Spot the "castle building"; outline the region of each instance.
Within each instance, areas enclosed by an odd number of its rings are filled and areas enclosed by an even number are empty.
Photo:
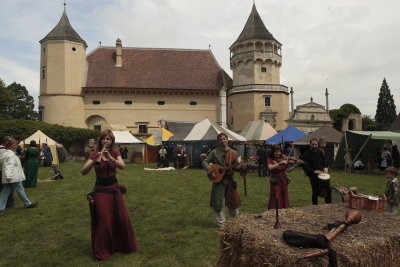
[[[282,130],[288,126],[286,121],[289,117],[288,102],[288,88],[280,83],[280,69],[282,65],[281,43],[274,38],[272,34],[268,31],[256,9],[255,3],[243,29],[236,41],[230,46],[230,66],[233,72],[233,87],[227,91],[227,125],[234,131],[241,131],[249,121],[264,120],[274,127],[277,131]]]
[[[50,123],[76,127],[96,129],[129,130],[136,135],[146,135],[163,125],[163,121],[201,121],[205,118],[238,132],[244,128],[248,121],[261,120],[269,122],[277,131],[286,128],[289,116],[288,105],[288,88],[280,83],[281,45],[265,27],[254,5],[252,11],[242,32],[230,48],[231,53],[230,64],[233,71],[233,80],[220,66],[210,50],[123,47],[122,42],[118,37],[115,46],[99,46],[87,54],[87,44],[73,28],[70,23],[65,8],[58,24],[41,40],[39,115],[41,120]]]
[[[86,55],[87,44],[72,27],[64,7],[60,21],[41,41],[41,74],[40,81],[39,114],[41,120],[50,123],[78,127],[96,129],[129,130],[133,133],[146,135],[158,127],[166,120],[199,121],[207,119],[226,126],[226,90],[232,86],[232,81],[228,74],[221,68],[210,50],[138,48],[122,47],[122,41],[118,39],[115,47],[100,46]]]
[[[287,121],[289,125],[293,126],[306,133],[310,133],[326,125],[332,126],[332,120],[329,114],[329,95],[327,88],[325,93],[326,99],[326,107],[323,106],[314,102],[311,96],[310,102],[302,105],[298,105],[294,110],[293,91],[292,87],[290,91],[291,97],[291,116]]]

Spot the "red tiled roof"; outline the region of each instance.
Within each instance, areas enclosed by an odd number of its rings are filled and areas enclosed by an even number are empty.
[[[87,56],[88,66],[88,71],[86,87],[128,88],[147,89],[173,89],[206,90],[218,90],[223,87],[223,82],[222,75],[223,73],[228,89],[232,86],[232,79],[220,68],[211,51],[207,50],[162,49],[136,48],[122,48],[122,67],[115,67],[115,47],[99,47]]]

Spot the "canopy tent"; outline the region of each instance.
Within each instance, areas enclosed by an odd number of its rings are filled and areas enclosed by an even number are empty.
[[[334,167],[344,167],[344,159],[345,151],[346,147],[353,152],[354,156],[353,162],[359,157],[363,162],[375,163],[379,160],[377,156],[378,151],[382,149],[386,142],[390,141],[400,141],[400,133],[393,132],[389,131],[346,131],[343,138],[336,156]]]
[[[37,130],[37,131],[27,138],[25,140],[21,141],[19,145],[24,147],[28,144],[33,140],[35,141],[40,150],[42,149],[41,145],[45,143],[47,144],[47,145],[50,149],[52,155],[52,159],[48,162],[53,165],[58,165],[60,161],[59,162],[58,154],[58,150],[61,150],[60,153],[63,153],[69,156],[67,151],[63,148],[61,144],[58,143],[54,140],[45,134],[40,130]]]
[[[162,144],[162,142],[167,140],[175,134],[172,133],[165,128],[161,128],[154,131],[152,135],[144,141],[146,144],[144,152],[143,162],[149,163],[150,162],[156,162],[159,154],[158,153],[158,146]]]
[[[174,135],[169,138],[168,141],[182,141],[190,132],[193,128],[195,126],[196,122],[183,122],[171,121],[167,121],[165,122],[168,130],[174,133]]]
[[[244,137],[226,128],[214,123],[207,119],[204,120],[193,125],[187,124],[186,127],[182,127],[181,132],[172,137],[167,141],[163,142],[166,146],[168,153],[169,157],[169,161],[174,161],[174,152],[178,148],[185,148],[187,154],[192,167],[201,167],[201,160],[200,155],[206,153],[210,149],[214,147],[217,143],[216,137],[220,133],[225,133],[228,137],[229,141],[238,141],[236,142],[247,141]]]
[[[272,126],[268,123],[262,120],[259,120],[255,121],[250,121],[241,132],[240,134],[244,137],[249,141],[263,141],[273,136],[277,133]]]
[[[266,144],[277,144],[285,142],[294,142],[306,136],[306,134],[295,127],[293,126],[288,126],[288,127],[271,137],[266,140],[265,141]]]
[[[315,139],[319,140],[321,138],[325,138],[326,142],[326,143],[330,143],[339,144],[341,141],[343,134],[339,131],[328,125],[325,125],[304,137],[294,142],[295,145],[309,145],[310,141],[315,138]]]
[[[58,145],[58,143],[49,137],[40,130],[38,130],[30,136],[24,140],[20,142],[20,145],[29,144],[33,139],[37,144],[41,144],[45,143],[49,146],[53,146]]]
[[[115,144],[143,144],[143,142],[136,138],[136,137],[132,135],[130,131],[114,131],[114,130],[112,131],[115,138]]]
[[[125,153],[121,153],[122,158],[127,162],[143,162],[144,154],[144,143],[135,137],[135,135],[134,137],[130,131],[116,131],[112,130],[113,134],[115,138],[115,144],[119,146],[121,152],[122,151],[126,151]]]
[[[246,141],[248,140],[244,137],[224,127],[219,125],[216,123],[212,122],[208,119],[206,119],[202,121],[197,123],[192,129],[189,133],[182,141],[211,141],[209,140],[215,141],[219,133],[225,133],[230,141]]]
[[[162,128],[154,131],[152,136],[143,141],[148,145],[153,146],[157,146],[162,144],[162,141],[166,141],[167,140],[172,136],[174,135],[174,134],[164,128]]]

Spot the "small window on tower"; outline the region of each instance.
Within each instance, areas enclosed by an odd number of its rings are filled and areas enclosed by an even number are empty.
[[[261,67],[261,72],[266,72],[267,70],[267,68],[265,67]]]
[[[127,105],[132,105],[133,102],[130,100],[126,100],[125,103]]]
[[[100,101],[99,100],[95,100],[91,102],[95,105],[99,105],[100,103]]]
[[[72,51],[76,51],[76,48],[74,47],[73,46]]]
[[[158,105],[165,105],[165,101],[158,101],[158,103],[157,101]]]
[[[271,96],[264,96],[264,106],[266,107],[270,107],[271,105]]]
[[[41,78],[44,79],[45,79],[45,67],[42,67],[41,74]]]
[[[196,101],[192,101],[191,100],[190,105],[197,105],[197,102]]]
[[[101,130],[101,125],[95,125],[93,126],[94,130],[102,131]]]

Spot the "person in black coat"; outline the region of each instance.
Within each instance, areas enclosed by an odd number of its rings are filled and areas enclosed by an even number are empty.
[[[263,177],[267,176],[267,152],[265,146],[266,145],[261,144],[258,150],[256,156],[257,154],[258,171],[258,175],[259,177]]]
[[[393,145],[392,150],[392,160],[393,165],[395,168],[399,168],[400,164],[400,155],[397,145]]]
[[[325,181],[323,185],[319,182],[318,175],[322,173],[328,173],[328,169],[323,152],[318,148],[319,144],[317,139],[312,139],[310,142],[310,148],[305,154],[303,158],[304,163],[301,165],[309,178],[312,190],[312,205],[318,205],[318,196],[325,196],[325,203],[331,203],[331,189],[329,180]]]

